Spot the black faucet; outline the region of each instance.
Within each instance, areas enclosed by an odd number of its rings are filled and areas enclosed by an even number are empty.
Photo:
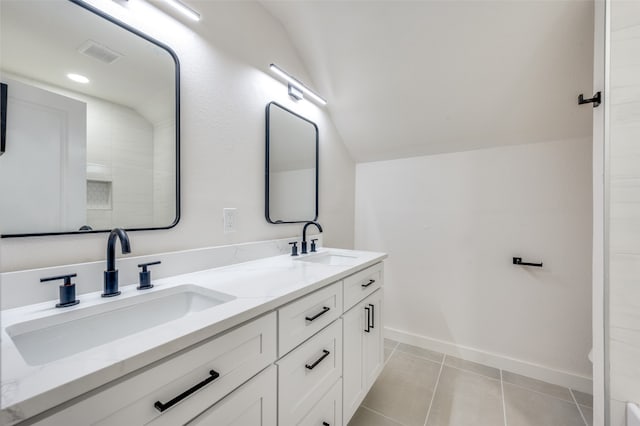
[[[115,247],[116,239],[119,238],[121,243],[122,254],[127,254],[131,252],[129,240],[127,233],[122,228],[114,228],[109,235],[107,246],[107,270],[104,271],[104,291],[101,297],[114,297],[122,293],[118,290],[118,271],[115,267]]]
[[[310,225],[315,225],[321,233],[323,230],[320,224],[311,220],[304,225],[303,230],[303,239],[301,245],[301,254],[307,254],[307,242],[306,237],[307,227]]]

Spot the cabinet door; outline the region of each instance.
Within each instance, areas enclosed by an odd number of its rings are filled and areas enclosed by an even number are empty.
[[[363,400],[380,373],[384,365],[383,342],[383,317],[382,308],[383,290],[379,289],[359,303],[343,315],[343,349],[344,353],[343,364],[343,425],[347,424]]]
[[[188,423],[189,426],[277,426],[277,405],[276,401],[277,377],[276,367],[272,365],[260,374]]]
[[[352,308],[343,315],[343,351],[344,355],[343,362],[343,424],[346,425],[353,415],[366,395],[366,379],[364,373],[363,360],[365,345],[365,330],[367,326],[367,311],[364,310],[365,304],[363,301]]]
[[[366,386],[366,393],[370,389],[382,370],[384,362],[382,315],[383,311],[383,290],[381,289],[364,300],[364,306],[369,308],[367,312],[370,322],[367,328],[368,332],[364,332],[364,342],[363,359],[364,375]]]

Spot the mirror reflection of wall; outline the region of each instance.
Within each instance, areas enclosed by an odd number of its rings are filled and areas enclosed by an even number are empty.
[[[267,107],[267,186],[266,201],[267,205],[266,214],[267,220],[272,223],[305,222],[317,219],[318,135],[317,126],[312,122],[298,115],[272,101]]]
[[[132,229],[169,227],[177,220],[177,151],[176,82],[177,62],[169,51],[67,0],[48,0],[24,2],[3,2],[0,26],[0,36],[3,58],[0,76],[8,88],[6,153],[0,159],[0,182],[16,181],[16,185],[0,185],[0,233],[4,236],[15,234],[74,232],[87,225],[94,230],[107,230],[117,226]],[[90,81],[85,83],[68,78],[70,71],[86,76]]]

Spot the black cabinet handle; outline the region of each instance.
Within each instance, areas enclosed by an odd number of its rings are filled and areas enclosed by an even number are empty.
[[[313,363],[311,365],[307,364],[305,366],[307,369],[312,370],[330,354],[330,353],[328,350],[324,349],[323,350],[323,355],[319,358]]]
[[[368,333],[370,332],[370,308],[367,306],[364,307],[367,317],[366,319],[367,327],[364,331]]]
[[[371,310],[371,316],[370,314],[371,319],[371,323],[370,328],[373,329],[375,328],[375,308],[373,304],[369,304],[369,306]]]
[[[6,147],[6,132],[7,124],[8,92],[8,86],[4,83],[0,83],[0,155],[4,154]]]
[[[325,426],[329,426],[331,425],[327,422],[325,422],[323,421],[322,425]]]
[[[376,282],[374,279],[370,279],[367,284],[361,284],[361,287],[365,288],[371,285]]]
[[[322,311],[315,315],[311,317],[305,317],[306,321],[312,322],[313,321],[324,314],[330,310],[330,308],[325,306]]]
[[[205,379],[171,400],[164,404],[159,401],[154,402],[154,407],[161,412],[163,412],[182,400],[199,390],[219,377],[219,373],[213,370],[209,371],[210,376]]]

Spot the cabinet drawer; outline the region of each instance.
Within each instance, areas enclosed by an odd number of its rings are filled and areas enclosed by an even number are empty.
[[[312,408],[333,385],[340,377],[342,373],[342,320],[338,319],[333,323],[286,356],[277,362],[278,368],[279,426],[293,425],[300,419],[310,412]]]
[[[381,262],[366,269],[356,273],[348,277],[343,280],[344,294],[344,310],[345,312],[361,300],[382,286],[383,282],[383,265]]]
[[[278,350],[281,357],[339,317],[342,312],[342,282],[337,282],[288,304],[278,310],[279,343]]]
[[[311,410],[308,414],[303,417],[300,421],[296,422],[296,426],[304,426],[315,425],[320,426],[324,425],[335,426],[342,426],[342,381],[340,378],[333,386]]]
[[[156,425],[164,424],[173,426],[183,424],[212,405],[260,371],[276,359],[276,317],[273,313],[257,319],[232,331],[209,340],[193,348],[117,383],[43,420],[41,425],[99,424],[106,425],[145,424],[154,420]],[[196,388],[193,392],[162,412],[155,406],[158,401],[165,404]],[[214,379],[211,371],[216,371],[220,375]],[[209,378],[207,385],[202,383]]]
[[[277,426],[277,403],[276,399],[277,379],[277,368],[272,365],[235,391],[188,423],[189,426],[208,426],[212,425],[227,426]]]

